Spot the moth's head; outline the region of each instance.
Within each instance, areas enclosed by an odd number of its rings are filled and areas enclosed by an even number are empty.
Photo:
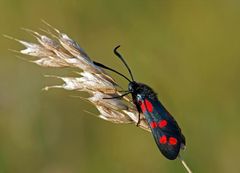
[[[129,92],[132,93],[136,93],[139,87],[139,84],[137,82],[133,81],[129,83],[128,88]]]
[[[150,88],[146,85],[141,83],[138,83],[134,81],[133,81],[129,83],[128,88],[129,92],[137,94],[143,94],[141,93],[145,91],[145,88]]]
[[[128,88],[129,92],[137,96],[139,95],[143,98],[149,97],[152,98],[156,98],[156,95],[154,91],[147,85],[142,83],[138,83],[134,81],[132,82],[130,82],[128,86]]]

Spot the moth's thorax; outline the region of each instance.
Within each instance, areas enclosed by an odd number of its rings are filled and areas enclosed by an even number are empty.
[[[130,82],[128,88],[130,92],[134,95],[135,95],[137,100],[142,100],[146,98],[155,99],[157,99],[156,93],[147,85],[142,83],[138,83],[134,81],[132,82]]]

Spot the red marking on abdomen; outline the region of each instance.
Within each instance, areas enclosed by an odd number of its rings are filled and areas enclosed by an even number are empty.
[[[166,144],[167,142],[167,138],[164,134],[161,138],[160,136],[159,142],[162,144]]]
[[[165,120],[161,120],[158,125],[159,125],[160,128],[162,128],[166,126],[167,125],[167,121]]]
[[[157,123],[154,121],[150,123],[151,128],[156,128],[157,127]]]
[[[177,143],[177,139],[173,137],[170,137],[169,140],[169,144],[172,145],[176,145]]]
[[[144,102],[140,101],[139,102],[140,106],[143,113],[146,112],[146,108]]]
[[[153,110],[153,106],[151,102],[146,99],[145,98],[145,102],[147,110],[151,113]]]

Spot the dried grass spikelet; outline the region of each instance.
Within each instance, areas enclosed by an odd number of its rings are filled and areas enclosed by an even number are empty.
[[[79,77],[68,77],[52,76],[60,79],[63,81],[63,85],[49,86],[45,87],[45,91],[51,88],[62,88],[66,90],[73,90],[86,92],[90,94],[90,98],[86,98],[96,107],[100,113],[97,117],[114,123],[125,124],[129,123],[136,124],[138,120],[138,113],[135,107],[128,97],[125,97],[121,99],[102,99],[105,98],[120,95],[118,91],[119,87],[113,79],[104,70],[93,64],[92,60],[89,57],[81,47],[73,40],[66,35],[55,28],[46,23],[44,23],[48,26],[48,30],[41,30],[45,35],[41,34],[37,32],[26,29],[24,29],[30,33],[37,39],[38,43],[32,43],[25,41],[20,40],[7,36],[7,37],[15,40],[25,46],[25,49],[18,51],[22,54],[29,55],[37,58],[32,62],[40,66],[45,67],[54,67],[52,68],[61,67],[77,68],[83,72],[78,72]],[[145,130],[150,131],[146,121],[143,115],[141,115],[141,120],[139,127]]]

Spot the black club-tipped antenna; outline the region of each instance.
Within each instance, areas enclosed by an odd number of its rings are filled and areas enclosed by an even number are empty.
[[[94,61],[93,62],[95,65],[100,67],[114,72],[118,74],[123,77],[130,82],[131,82],[131,80],[121,73],[113,69],[98,62]]]
[[[124,64],[128,70],[132,80],[131,80],[127,77],[121,73],[113,69],[98,62],[94,61],[93,62],[95,65],[100,67],[114,72],[118,74],[123,77],[130,82],[133,82],[134,80],[132,73],[129,67],[122,56],[117,50],[120,46],[120,45],[114,48],[114,53]]]
[[[131,71],[128,65],[122,56],[117,50],[120,46],[119,44],[118,46],[114,48],[114,52],[117,57],[123,62],[127,69],[131,77],[132,81],[134,81],[134,79]]]

